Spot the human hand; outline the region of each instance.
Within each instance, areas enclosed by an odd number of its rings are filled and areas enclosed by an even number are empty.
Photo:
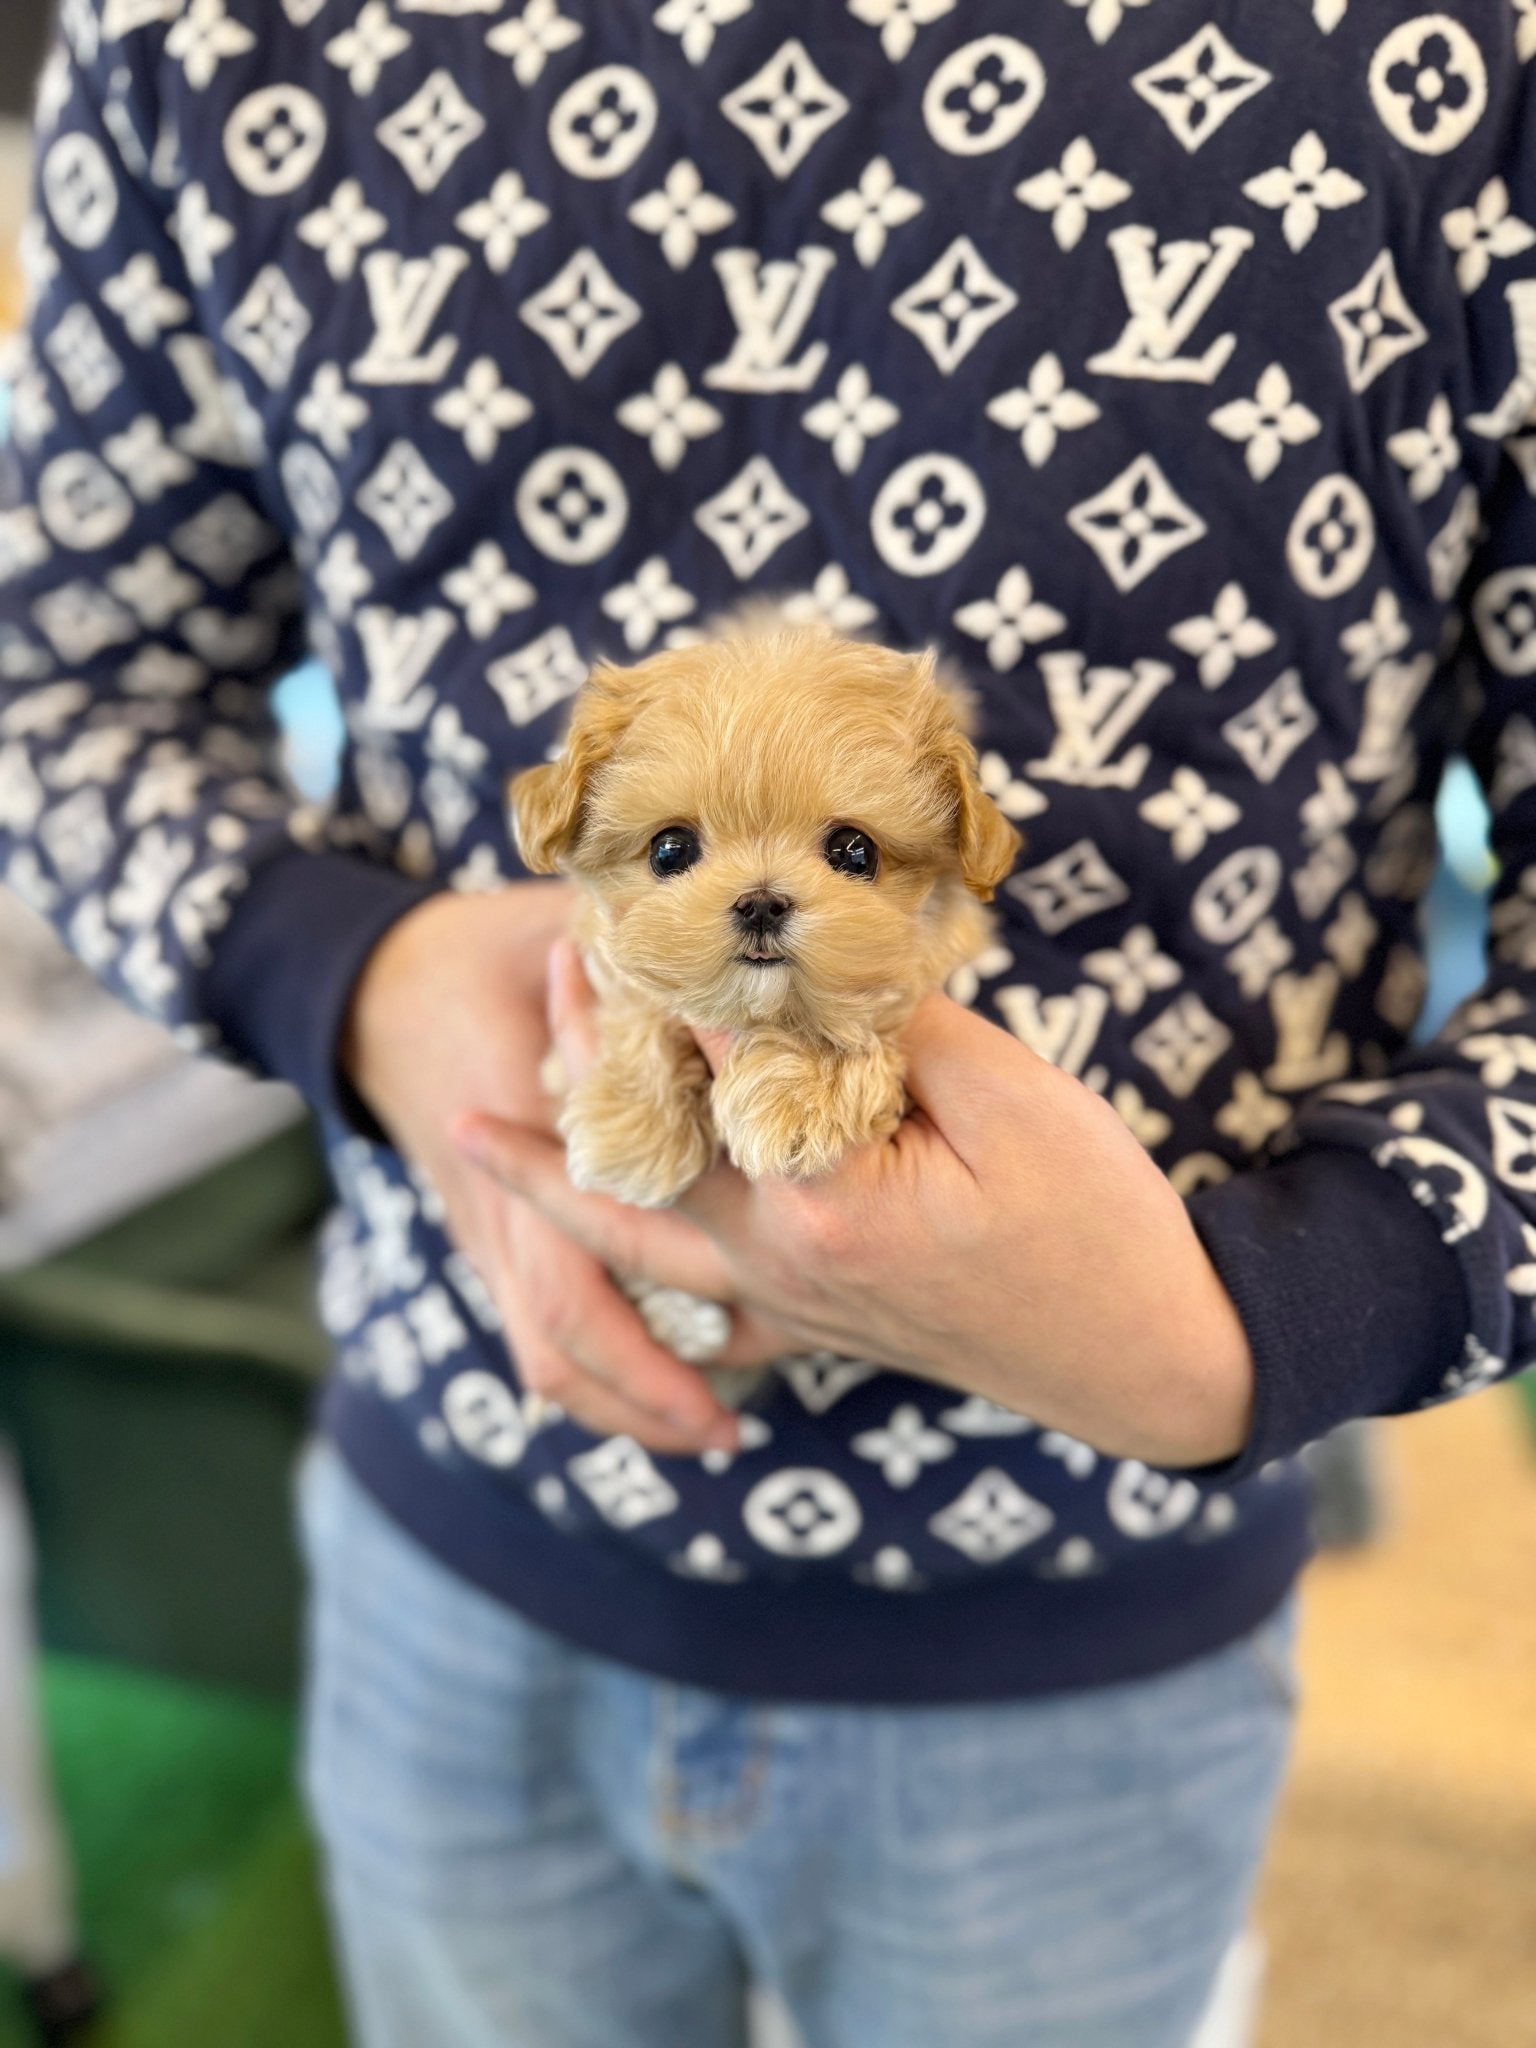
[[[550,1041],[545,1007],[550,948],[569,923],[572,894],[563,884],[530,881],[489,894],[434,896],[391,927],[370,955],[355,987],[342,1040],[341,1061],[350,1081],[398,1150],[429,1180],[443,1202],[449,1235],[474,1266],[500,1313],[522,1384],[597,1433],[630,1435],[654,1450],[679,1454],[737,1446],[737,1425],[701,1373],[657,1345],[598,1257],[537,1210],[472,1168],[455,1140],[456,1125],[476,1112],[549,1134],[553,1123],[538,1071]]]
[[[733,1362],[752,1363],[753,1342],[866,1357],[1001,1403],[1116,1455],[1164,1465],[1200,1465],[1236,1454],[1248,1436],[1253,1362],[1240,1321],[1174,1190],[1107,1103],[997,1028],[937,995],[920,1005],[906,1038],[913,1111],[889,1140],[859,1148],[835,1171],[815,1181],[746,1180],[726,1163],[713,1168],[666,1214],[640,1211],[570,1188],[558,1144],[536,1129],[501,1118],[467,1118],[460,1135],[491,1181],[526,1199],[612,1269],[731,1304],[743,1333]],[[567,1040],[579,1041],[586,1003],[570,960],[555,954]],[[724,1034],[700,1034],[707,1055],[717,1064],[729,1041]]]

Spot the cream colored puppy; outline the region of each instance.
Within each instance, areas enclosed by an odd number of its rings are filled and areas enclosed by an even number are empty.
[[[599,1056],[559,1111],[573,1183],[642,1206],[665,1206],[710,1166],[721,1144],[744,1174],[810,1177],[832,1168],[849,1148],[892,1132],[905,1110],[900,1032],[919,999],[985,946],[989,921],[981,907],[1013,864],[1020,838],[980,787],[961,696],[940,677],[933,653],[903,654],[760,610],[726,623],[719,638],[658,654],[629,669],[599,664],[578,695],[562,756],[518,775],[510,788],[519,851],[530,870],[567,873],[585,886],[575,930],[598,1000]],[[688,1027],[726,1027],[734,1040],[714,1080]]]

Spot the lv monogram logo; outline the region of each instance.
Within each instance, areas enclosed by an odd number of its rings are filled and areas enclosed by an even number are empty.
[[[1482,437],[1502,440],[1529,423],[1536,410],[1536,280],[1526,279],[1508,285],[1505,295],[1511,314],[1516,361],[1515,375],[1502,398],[1489,413],[1467,416],[1466,425]]]
[[[1213,228],[1209,241],[1183,240],[1159,244],[1154,229],[1130,224],[1107,236],[1131,316],[1116,345],[1088,360],[1087,368],[1103,375],[1212,384],[1237,346],[1234,333],[1220,336],[1198,357],[1180,353],[1255,239],[1251,231],[1233,226]]]
[[[833,250],[808,244],[793,258],[763,262],[756,251],[742,247],[718,251],[713,258],[738,335],[728,357],[704,370],[703,381],[711,387],[750,392],[800,391],[808,389],[820,374],[828,352],[826,342],[815,342],[796,359],[791,359],[828,275],[836,264]]]
[[[419,729],[437,701],[434,692],[422,684],[427,671],[458,624],[452,612],[436,606],[417,616],[399,614],[382,605],[360,609],[356,621],[369,675],[367,711],[372,721],[390,731]]]
[[[376,330],[367,350],[351,367],[355,381],[375,386],[436,383],[445,375],[460,346],[456,337],[442,335],[427,354],[420,353],[453,285],[471,261],[465,250],[444,244],[424,258],[405,258],[391,251],[377,251],[363,260],[362,269]]]
[[[1041,655],[1039,663],[1058,733],[1048,757],[1029,763],[1030,772],[1044,779],[1090,787],[1135,788],[1144,773],[1150,751],[1145,745],[1136,746],[1115,762],[1109,758],[1151,703],[1174,678],[1174,669],[1163,663],[1145,659],[1136,661],[1129,670],[1107,667],[1085,668],[1085,657],[1076,651]]]
[[[1276,1060],[1265,1072],[1265,1082],[1273,1089],[1285,1091],[1307,1089],[1338,1079],[1348,1071],[1350,1060],[1349,1042],[1343,1032],[1328,1032],[1328,1025],[1340,985],[1338,968],[1322,962],[1306,975],[1283,973],[1276,976],[1269,993],[1277,1032]]]

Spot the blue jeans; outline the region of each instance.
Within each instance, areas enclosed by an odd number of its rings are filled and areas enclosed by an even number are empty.
[[[301,1509],[313,1583],[304,1788],[321,1841],[342,1970],[360,2048],[745,2048],[748,1981],[774,1987],[812,2048],[1187,2048],[1223,1953],[1243,1923],[1285,1757],[1292,1713],[1289,1612],[1224,1651],[1154,1679],[1016,1704],[919,1708],[796,1707],[729,1698],[665,1683],[562,1644],[447,1570],[385,1516],[329,1448],[312,1446],[301,1475]]]

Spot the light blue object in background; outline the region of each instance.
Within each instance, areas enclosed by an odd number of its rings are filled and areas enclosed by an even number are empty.
[[[286,765],[295,785],[311,800],[321,800],[334,791],[345,728],[333,680],[321,663],[312,660],[289,674],[278,684],[273,697],[274,710],[284,734]]]
[[[1449,762],[1441,784],[1435,812],[1442,859],[1424,906],[1429,983],[1425,1004],[1414,1037],[1420,1041],[1435,1034],[1458,1003],[1475,990],[1485,978],[1486,896],[1496,871],[1488,843],[1489,811],[1469,764],[1459,757]]]

